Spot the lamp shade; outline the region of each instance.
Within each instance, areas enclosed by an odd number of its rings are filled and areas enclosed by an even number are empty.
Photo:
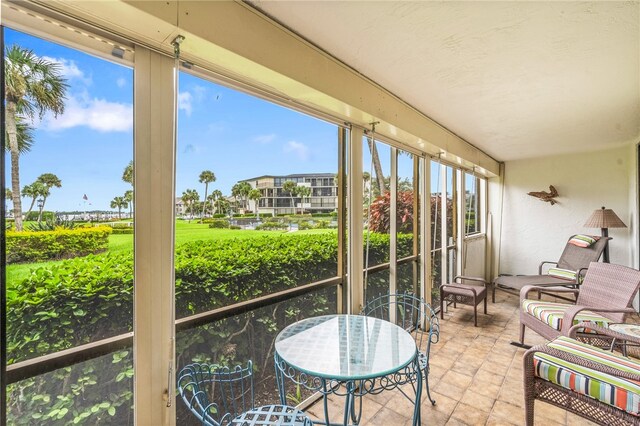
[[[594,211],[591,215],[586,222],[584,226],[588,228],[626,228],[626,226],[613,210],[602,207],[602,208]]]

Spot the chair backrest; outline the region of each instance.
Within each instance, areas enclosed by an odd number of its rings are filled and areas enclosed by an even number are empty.
[[[597,262],[601,256],[607,244],[610,237],[597,237],[596,235],[597,240],[592,246],[583,248],[567,242],[563,252],[558,261],[557,267],[574,271],[577,271],[583,268],[587,268],[591,262]],[[569,241],[576,235],[572,235],[568,241]]]
[[[177,379],[178,390],[188,408],[204,425],[213,426],[219,426],[225,424],[242,413],[254,408],[253,365],[249,360],[246,367],[237,366],[232,369],[216,365],[202,364],[191,364],[184,367],[180,372]]]
[[[362,310],[362,314],[392,322],[406,330],[414,335],[416,339],[418,347],[422,348],[422,343],[426,341],[427,345],[426,355],[428,356],[431,343],[436,343],[439,339],[439,321],[437,316],[430,305],[410,292],[405,293],[386,294],[377,297],[369,301]]]
[[[580,287],[576,304],[583,306],[616,309],[622,309],[631,306],[633,298],[640,288],[640,271],[620,265],[592,262],[590,265],[583,283]],[[603,315],[617,322],[622,322],[625,317],[625,313],[603,313]]]

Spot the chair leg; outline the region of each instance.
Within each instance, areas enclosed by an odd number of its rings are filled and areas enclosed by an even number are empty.
[[[521,323],[520,326],[520,343],[523,344],[524,344],[525,329],[525,325]]]
[[[487,315],[487,299],[485,295],[484,302],[484,314]]]
[[[496,304],[495,303],[496,286],[496,285],[494,282],[492,285],[492,303]]]
[[[474,326],[477,327],[477,306],[475,298],[474,299]]]
[[[423,373],[425,377],[425,383],[427,396],[432,405],[436,405],[436,401],[431,397],[430,392],[428,375],[429,371],[428,372],[429,368],[428,366],[424,369]]]
[[[444,306],[443,301],[446,294],[441,294],[440,297],[440,309],[441,319],[444,319]]]

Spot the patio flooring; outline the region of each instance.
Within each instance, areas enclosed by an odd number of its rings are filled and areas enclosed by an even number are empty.
[[[451,306],[440,323],[441,331],[440,341],[432,346],[430,380],[431,396],[437,401],[434,407],[424,396],[421,408],[423,425],[524,425],[522,370],[522,357],[525,350],[514,346],[509,343],[518,340],[519,314],[517,297],[498,291],[495,304],[488,303],[488,315],[478,313],[478,327],[473,327],[473,311],[471,307],[460,305],[455,309]],[[403,426],[411,424],[413,406],[399,391],[385,391],[378,395],[365,397],[361,424],[369,426]],[[593,425],[593,423],[559,408],[537,401],[535,411],[535,424],[548,426],[557,425]],[[344,400],[335,399],[330,402],[330,413],[332,421],[341,422]],[[527,328],[524,343],[531,345],[543,344],[546,340]],[[311,417],[318,419],[323,417],[322,401],[320,401],[305,410]],[[638,323],[638,317],[634,316],[630,321]]]

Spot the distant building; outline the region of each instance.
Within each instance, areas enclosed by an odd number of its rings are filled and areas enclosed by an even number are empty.
[[[256,210],[256,201],[249,200],[249,210],[263,214],[271,215],[301,213],[329,213],[337,210],[337,185],[335,181],[335,174],[329,173],[312,173],[308,174],[293,174],[281,176],[267,175],[239,181],[249,183],[252,188],[260,190],[262,196],[258,201]],[[298,186],[305,186],[311,188],[311,194],[303,199],[299,196],[293,197],[293,204],[290,194],[282,189],[282,185],[287,181],[296,182]]]
[[[184,203],[182,202],[182,198],[180,197],[176,197],[175,202],[175,215],[178,216],[182,216],[186,214],[186,207]]]

